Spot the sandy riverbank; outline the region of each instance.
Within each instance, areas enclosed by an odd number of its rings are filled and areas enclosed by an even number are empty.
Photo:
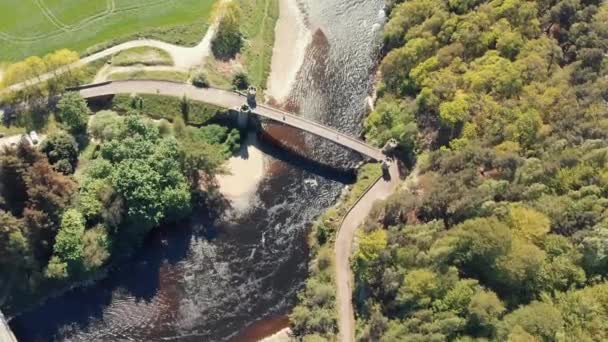
[[[304,60],[306,49],[312,40],[312,35],[305,25],[303,16],[297,5],[296,0],[279,0],[280,10],[280,15],[275,30],[275,42],[271,65],[271,70],[268,81],[266,94],[268,98],[273,98],[276,102],[281,103],[286,99],[290,92],[298,72]]]
[[[231,202],[233,208],[237,211],[241,211],[247,208],[252,201],[259,183],[263,178],[265,174],[265,162],[263,152],[259,149],[257,138],[255,132],[249,132],[241,145],[239,153],[228,160],[226,167],[230,173],[225,175],[216,176],[221,193]]]
[[[306,49],[312,38],[310,32],[306,29],[302,15],[295,0],[279,0],[280,6],[280,12],[275,31],[275,41],[271,66],[271,71],[269,76],[266,97],[280,103],[286,99],[290,92],[296,76],[303,61]],[[251,204],[258,185],[265,175],[265,157],[258,147],[255,135],[250,132],[242,148],[241,153],[228,161],[227,167],[231,174],[217,177],[221,193],[231,202],[234,209],[238,211],[244,210]]]

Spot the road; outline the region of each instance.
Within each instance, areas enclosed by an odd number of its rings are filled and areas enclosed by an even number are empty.
[[[355,320],[352,302],[353,284],[353,279],[350,262],[354,237],[358,227],[362,224],[371,211],[373,205],[376,201],[388,198],[397,188],[400,183],[398,166],[396,162],[392,162],[389,169],[390,175],[390,180],[381,179],[372,186],[359,200],[352,208],[346,216],[341,225],[335,244],[335,268],[337,292],[338,318],[338,324],[340,335],[340,341],[345,342],[354,342]]]
[[[188,84],[163,81],[118,81],[80,90],[81,96],[88,98],[118,94],[153,94],[177,97],[187,96],[191,100],[203,102],[225,108],[235,108],[240,107],[247,102],[246,97],[234,92],[211,88],[198,88]],[[380,161],[386,159],[382,151],[360,140],[329,127],[284,111],[264,105],[259,105],[252,111],[258,115],[297,128],[332,141],[337,144],[346,147],[362,154],[374,160]]]

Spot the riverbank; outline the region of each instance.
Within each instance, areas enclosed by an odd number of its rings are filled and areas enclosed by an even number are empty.
[[[266,93],[267,97],[267,101],[271,99],[278,103],[284,102],[289,94],[295,81],[297,74],[304,60],[306,49],[312,40],[312,35],[305,25],[303,16],[295,1],[291,0],[279,0],[280,15],[275,30],[275,46],[274,44],[271,66],[271,72],[268,79],[267,89]]]
[[[280,104],[285,101],[291,90],[303,61],[306,49],[312,38],[310,33],[305,26],[303,16],[294,0],[279,0],[279,15],[274,32],[275,37],[270,68],[270,73],[267,79],[267,89],[265,93],[267,100]],[[254,133],[249,133],[243,144],[239,153],[227,162],[226,167],[230,173],[216,177],[220,191],[231,203],[234,210],[239,211],[245,210],[249,205],[260,181],[265,177],[265,158],[258,146],[257,138]]]
[[[220,192],[230,201],[233,210],[240,212],[244,211],[251,203],[260,182],[265,177],[265,159],[263,153],[259,147],[257,138],[255,132],[248,132],[246,137],[243,141],[239,152],[228,160],[226,164],[227,174],[220,175],[216,176]]]

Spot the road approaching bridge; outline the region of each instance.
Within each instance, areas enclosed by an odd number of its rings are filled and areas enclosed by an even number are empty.
[[[163,81],[119,81],[104,83],[97,85],[84,86],[79,91],[84,98],[91,98],[119,94],[152,94],[177,97],[185,96],[191,100],[203,102],[230,109],[240,107],[247,103],[247,97],[235,92],[211,88],[198,88],[188,84]],[[382,151],[362,141],[324,125],[266,105],[258,105],[251,111],[256,115],[288,125],[332,141],[337,144],[348,148],[377,161],[382,161],[386,158]]]

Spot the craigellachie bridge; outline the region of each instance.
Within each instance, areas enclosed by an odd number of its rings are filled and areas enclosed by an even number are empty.
[[[92,98],[120,94],[149,94],[179,97],[185,96],[191,100],[207,103],[229,109],[242,107],[251,102],[246,95],[230,91],[211,88],[198,88],[188,84],[163,81],[118,81],[82,86],[79,91],[84,98]],[[383,161],[387,158],[382,151],[360,140],[340,132],[332,128],[278,109],[259,104],[252,107],[251,112],[262,117],[282,123],[316,135],[357,152],[376,161]]]

